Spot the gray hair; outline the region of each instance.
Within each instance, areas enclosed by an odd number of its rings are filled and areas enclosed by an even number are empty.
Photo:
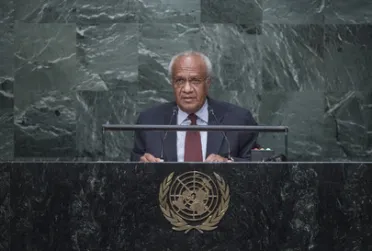
[[[178,59],[180,57],[187,56],[196,55],[200,56],[203,60],[207,68],[207,76],[210,77],[211,77],[212,73],[212,64],[209,58],[204,54],[200,52],[194,51],[184,51],[186,52],[182,52],[172,57],[168,67],[168,74],[171,79],[172,75],[172,72],[173,66],[177,58]]]

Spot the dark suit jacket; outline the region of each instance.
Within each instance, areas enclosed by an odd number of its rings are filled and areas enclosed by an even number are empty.
[[[257,125],[250,111],[232,104],[218,101],[208,98],[208,108],[213,110],[218,122],[210,112],[209,116],[209,125]],[[134,146],[131,155],[131,161],[138,161],[143,154],[149,153],[159,158],[161,154],[162,144],[165,132],[157,131],[137,131],[134,135]],[[256,143],[258,133],[246,132],[234,132],[230,131],[225,133],[229,141],[231,150],[231,156],[237,161],[248,161],[250,158],[250,152],[252,148]],[[172,117],[173,111],[176,106],[176,102],[169,102],[149,109],[141,113],[138,118],[137,124],[161,125],[168,125],[171,121],[171,125],[177,125],[177,115]],[[206,156],[213,153],[226,157],[228,156],[228,148],[222,132],[216,131],[209,131],[207,138],[207,152]],[[177,135],[176,131],[169,131],[164,142],[164,161],[172,161],[177,162],[177,146],[176,148]]]

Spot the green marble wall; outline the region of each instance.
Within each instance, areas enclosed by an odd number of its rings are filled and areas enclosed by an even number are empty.
[[[192,49],[207,53],[215,66],[211,93],[212,97],[234,103],[250,109],[259,123],[265,125],[286,125],[290,126],[289,145],[290,158],[296,160],[372,160],[372,2],[365,0],[350,1],[292,0],[279,1],[275,0],[248,1],[236,0],[111,0],[107,1],[75,0],[15,0],[0,2],[0,55],[0,159],[14,160],[35,159],[96,160],[102,152],[100,126],[104,123],[134,123],[139,111],[156,104],[173,100],[167,73],[167,65],[172,55],[181,51]],[[132,144],[132,133],[106,133],[106,150],[108,159],[126,160]],[[279,134],[260,135],[260,144],[283,152],[283,136]]]

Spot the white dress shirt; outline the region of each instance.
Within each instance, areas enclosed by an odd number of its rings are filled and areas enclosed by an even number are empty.
[[[177,158],[178,162],[184,162],[185,140],[186,135],[186,131],[177,131]],[[208,111],[208,104],[206,100],[202,108],[194,114],[197,116],[197,122],[196,120],[197,125],[208,125],[209,114]],[[191,124],[191,120],[188,119],[188,114],[183,111],[179,108],[178,107],[177,124],[179,125],[183,125],[187,126]],[[203,162],[206,158],[207,142],[207,131],[200,131],[202,150]]]

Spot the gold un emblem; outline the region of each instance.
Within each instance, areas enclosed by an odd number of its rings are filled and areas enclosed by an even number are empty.
[[[164,179],[160,186],[159,196],[160,208],[165,218],[173,225],[172,229],[178,231],[184,231],[186,233],[193,229],[195,229],[202,233],[205,231],[210,231],[216,229],[218,224],[228,209],[230,198],[229,189],[222,177],[215,173],[213,178],[201,172],[196,171],[192,171],[181,174],[174,179],[174,172]]]

